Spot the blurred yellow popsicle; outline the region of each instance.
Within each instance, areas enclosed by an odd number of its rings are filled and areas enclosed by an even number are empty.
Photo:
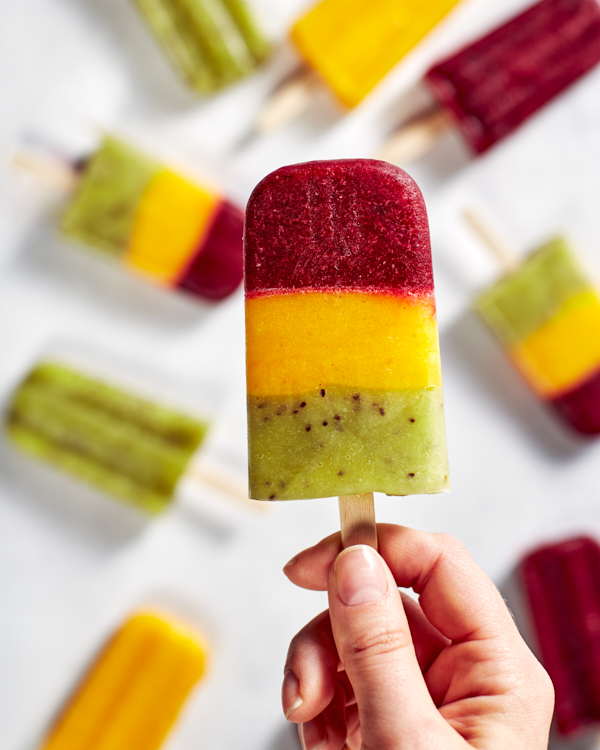
[[[190,691],[205,672],[207,648],[201,636],[185,625],[157,613],[144,612],[135,615],[122,626],[105,647],[66,706],[41,746],[40,750],[157,750],[171,728]]]
[[[322,0],[295,24],[291,32],[291,38],[309,65],[320,73],[340,100],[350,108],[358,104],[391,69],[431,31],[460,0],[431,0],[425,4],[422,0]]]

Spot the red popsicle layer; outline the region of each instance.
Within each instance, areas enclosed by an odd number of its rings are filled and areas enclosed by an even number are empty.
[[[250,298],[264,294],[314,290],[321,292],[340,289],[401,295],[433,295],[433,277],[427,216],[422,196],[416,184],[401,170],[383,162],[372,160],[338,160],[288,166],[275,172],[256,189],[248,206],[245,233],[245,272],[246,296]]]
[[[184,270],[176,286],[189,292],[214,300],[222,299],[232,293],[240,285],[243,276],[242,243],[244,215],[242,211],[227,201],[222,201],[208,234],[194,254],[189,264]]]
[[[549,402],[576,430],[585,435],[600,435],[600,370],[591,378],[581,385],[569,392]]]

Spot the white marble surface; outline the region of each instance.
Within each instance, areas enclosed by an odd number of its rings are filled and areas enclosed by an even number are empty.
[[[402,112],[402,96],[435,58],[529,3],[521,0],[468,0],[353,113],[340,119],[325,97],[300,122],[269,138],[246,140],[248,128],[268,90],[295,61],[285,46],[263,72],[208,101],[195,101],[181,87],[126,0],[25,0],[5,4],[0,32],[0,158],[0,401],[4,402],[17,379],[38,355],[57,343],[81,341],[116,362],[128,361],[160,382],[183,383],[200,403],[209,388],[221,389],[213,454],[241,476],[246,472],[242,292],[217,306],[198,306],[144,286],[63,243],[53,230],[61,195],[6,166],[15,145],[41,140],[75,156],[93,146],[101,129],[118,130],[193,173],[208,175],[242,203],[260,178],[279,165],[315,158],[371,156]],[[195,697],[168,743],[169,750],[209,749],[288,750],[298,745],[280,713],[279,692],[287,643],[298,628],[326,605],[324,595],[293,589],[280,570],[293,553],[339,528],[335,499],[275,506],[265,517],[236,515],[228,535],[176,508],[156,521],[141,523],[125,509],[45,473],[33,469],[0,447],[0,748],[24,750],[34,744],[94,650],[132,606],[164,599],[202,623],[216,645],[212,677]],[[472,203],[489,213],[523,253],[557,231],[567,231],[582,247],[591,268],[600,277],[600,69],[596,69],[507,141],[479,160],[467,160],[456,136],[445,139],[434,152],[409,170],[423,188],[431,219],[445,385],[453,491],[451,496],[377,500],[377,518],[460,536],[479,563],[510,597],[510,576],[521,553],[539,541],[585,530],[600,535],[600,443],[582,447],[569,440],[529,394],[492,340],[468,312],[472,293],[495,275],[494,265],[459,218],[462,206]],[[285,29],[306,0],[254,0],[274,42],[283,44]]]

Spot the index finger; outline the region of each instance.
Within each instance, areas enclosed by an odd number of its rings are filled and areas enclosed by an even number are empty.
[[[410,528],[378,523],[379,552],[388,564],[398,586],[411,588],[420,595],[421,608],[432,625],[453,642],[494,637],[507,632],[517,632],[510,614],[498,591],[486,574],[476,564],[463,545],[451,536],[418,531]],[[328,570],[342,548],[339,532],[327,538],[315,546],[301,553],[284,570],[291,581],[304,588],[326,590]]]

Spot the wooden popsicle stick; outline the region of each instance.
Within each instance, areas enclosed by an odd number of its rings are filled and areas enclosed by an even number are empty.
[[[470,227],[476,233],[493,255],[505,273],[511,273],[515,271],[520,267],[521,263],[517,253],[510,243],[502,238],[497,230],[493,229],[488,221],[483,218],[479,213],[470,208],[463,209],[463,217]]]
[[[314,100],[315,91],[320,84],[318,75],[313,70],[301,69],[298,73],[292,76],[282,83],[273,93],[264,106],[255,124],[256,131],[262,135],[274,132],[295,119],[308,109]]]
[[[79,176],[76,169],[58,159],[45,158],[39,155],[28,153],[24,151],[20,151],[13,155],[11,162],[13,166],[24,171],[35,175],[45,181],[53,187],[65,192],[69,192],[74,189],[79,179]]]
[[[191,465],[186,472],[186,477],[205,484],[214,489],[222,493],[244,510],[256,513],[263,513],[269,510],[270,508],[268,503],[252,500],[249,498],[247,488],[240,482],[232,479],[223,472],[215,469],[205,463],[201,463]]]
[[[443,134],[451,125],[450,119],[442,109],[436,107],[417,118],[405,124],[390,137],[378,153],[376,158],[398,164],[409,163],[417,159],[429,151]]]
[[[339,502],[342,542],[343,548],[360,544],[364,544],[378,549],[373,493],[364,493],[366,494],[339,496]]]

